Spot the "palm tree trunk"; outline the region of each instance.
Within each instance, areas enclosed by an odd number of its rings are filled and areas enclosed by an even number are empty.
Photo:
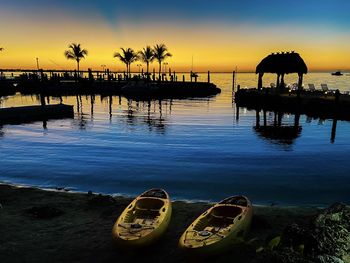
[[[161,61],[159,61],[159,80],[161,83]]]
[[[150,79],[149,74],[149,62],[147,61],[146,63],[147,67],[146,65],[147,69],[147,73],[146,71],[147,76],[147,80],[149,80]]]
[[[128,77],[130,80],[131,76],[131,65],[132,64],[128,63]]]
[[[78,79],[80,75],[80,68],[79,61],[77,61],[77,75]]]

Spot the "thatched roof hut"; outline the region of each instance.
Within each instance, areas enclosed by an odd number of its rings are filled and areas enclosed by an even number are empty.
[[[266,73],[272,73],[277,74],[277,87],[284,86],[284,74],[297,73],[299,76],[299,89],[302,85],[302,80],[303,74],[307,74],[308,70],[307,66],[304,61],[299,54],[293,51],[291,52],[273,53],[264,58],[256,67],[256,74],[259,74],[259,81],[258,88],[261,89],[262,87],[262,76]],[[280,75],[281,77],[281,84],[280,81]]]

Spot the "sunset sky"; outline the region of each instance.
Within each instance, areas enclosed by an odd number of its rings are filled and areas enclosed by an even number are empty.
[[[202,0],[179,0],[169,1],[151,0],[147,1],[139,0],[122,1],[116,0],[97,1],[69,0],[1,0],[0,13],[0,47],[4,47],[4,51],[0,53],[0,68],[35,68],[37,56],[43,69],[62,69],[75,67],[74,61],[67,61],[63,54],[69,43],[78,42],[89,51],[89,56],[80,64],[83,69],[92,68],[98,71],[103,63],[112,70],[123,70],[125,65],[113,58],[113,53],[121,47],[129,47],[138,50],[147,45],[165,43],[173,55],[168,61],[171,68],[178,71],[190,70],[193,56],[195,71],[231,71],[237,66],[240,71],[253,71],[260,60],[271,52],[293,50],[300,53],[311,70],[350,70],[350,20],[349,16],[350,4],[348,0],[325,1],[321,0],[296,0],[292,1],[270,0],[253,0],[249,1],[227,0],[216,1]],[[131,68],[135,71],[138,63],[134,63]]]

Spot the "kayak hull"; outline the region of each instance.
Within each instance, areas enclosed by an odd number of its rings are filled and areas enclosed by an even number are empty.
[[[152,189],[147,191],[136,198],[132,201],[119,217],[115,223],[112,230],[112,237],[119,245],[131,247],[138,247],[147,246],[157,241],[165,232],[169,225],[172,213],[172,206],[168,195],[163,189]],[[159,194],[159,196],[153,196],[148,193],[155,192]]]
[[[244,242],[245,237],[250,228],[253,213],[250,201],[245,196],[234,196],[224,200],[210,208],[201,215],[188,227],[179,240],[179,247],[187,252],[199,254],[214,254],[226,251],[235,245]],[[225,203],[225,201],[231,199],[236,200],[245,200],[241,203],[235,204]]]

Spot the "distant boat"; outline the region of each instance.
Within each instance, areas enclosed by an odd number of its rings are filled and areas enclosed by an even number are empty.
[[[344,74],[340,71],[336,71],[336,72],[331,73],[332,75],[337,76],[341,76]]]

